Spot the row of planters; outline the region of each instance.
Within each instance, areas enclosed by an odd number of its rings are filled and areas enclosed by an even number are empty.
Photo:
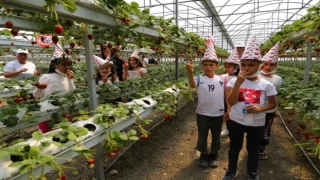
[[[5,16],[23,16],[27,19],[31,19],[36,22],[39,22],[39,30],[35,33],[33,39],[29,42],[35,45],[36,40],[36,36],[43,36],[54,32],[53,41],[55,43],[59,42],[63,46],[68,44],[70,48],[64,49],[66,53],[73,57],[74,61],[78,60],[79,50],[74,49],[74,47],[85,46],[81,38],[86,35],[91,40],[93,40],[95,45],[99,45],[102,51],[104,47],[120,49],[125,49],[129,41],[134,41],[136,47],[154,50],[157,56],[172,55],[178,50],[180,55],[182,55],[193,58],[197,57],[201,57],[204,53],[206,47],[205,42],[207,40],[192,32],[188,32],[174,24],[173,18],[167,19],[155,16],[150,14],[150,9],[146,8],[142,10],[139,9],[139,4],[135,2],[128,3],[123,0],[115,1],[100,1],[96,6],[97,10],[104,11],[112,16],[119,25],[112,29],[107,29],[66,19],[59,18],[55,9],[58,4],[63,5],[65,9],[71,12],[75,12],[77,8],[74,0],[63,2],[45,0],[45,5],[52,14],[48,16],[28,11],[27,9],[15,9],[8,7],[3,7],[0,13]],[[160,36],[158,38],[154,38],[138,33],[136,29],[140,26],[157,30]],[[4,25],[10,30],[3,30],[0,34],[16,36],[19,30],[15,29],[15,23],[10,21]],[[216,45],[216,52],[219,57],[228,57],[229,53]],[[184,42],[179,44],[174,42]],[[47,49],[46,51],[51,51]]]
[[[310,73],[310,83],[307,85],[303,83],[303,72],[304,66],[302,65],[300,68],[291,66],[292,62],[281,62],[281,67],[279,67],[277,71],[280,76],[284,78],[284,82],[280,90],[280,94],[279,109],[283,117],[289,128],[299,142],[310,154],[314,158],[319,159],[316,161],[319,165],[320,153],[320,88],[319,84],[320,78],[320,74],[316,73]]]
[[[43,178],[47,166],[51,167],[59,172],[59,178],[64,180],[63,166],[58,164],[62,162],[59,158],[63,157],[62,152],[71,151],[84,155],[88,159],[88,163],[92,168],[94,161],[93,156],[94,150],[88,149],[100,141],[104,140],[104,147],[110,156],[114,156],[117,152],[119,147],[124,144],[126,140],[137,140],[136,131],[132,130],[125,132],[119,132],[124,128],[134,123],[142,135],[140,138],[144,139],[148,138],[148,132],[142,128],[153,120],[144,120],[142,117],[151,112],[153,107],[157,104],[157,109],[163,110],[167,113],[166,118],[170,118],[175,113],[177,102],[176,97],[178,94],[188,99],[192,99],[192,94],[193,90],[189,88],[186,80],[176,81],[172,81],[173,74],[174,67],[164,65],[149,69],[150,74],[147,78],[128,81],[112,86],[101,87],[98,92],[105,102],[109,100],[116,94],[102,94],[106,91],[112,92],[116,88],[122,96],[127,91],[133,89],[138,90],[127,94],[133,101],[128,103],[110,104],[102,104],[94,111],[92,116],[84,109],[79,109],[78,114],[85,119],[74,117],[75,113],[70,113],[61,115],[53,112],[51,120],[56,130],[45,134],[38,132],[32,133],[32,139],[26,140],[21,139],[14,142],[9,142],[0,149],[0,166],[5,168],[1,168],[1,179],[9,178],[15,175],[19,172],[24,174],[18,178],[30,179]],[[28,106],[28,103],[22,102],[18,104],[10,104],[13,102],[8,101],[9,105],[0,109],[2,114],[5,119],[17,119],[17,115],[20,108]],[[50,103],[55,101],[57,107],[64,109],[67,102],[75,102],[75,96],[80,96],[78,92],[62,96],[51,97],[45,101]],[[36,112],[31,113],[27,111],[23,117],[33,121],[33,123],[37,121]],[[179,75],[183,78],[187,75],[182,66]],[[2,128],[2,132],[6,131],[6,128]],[[107,134],[103,136],[96,136],[100,134]],[[73,125],[70,121],[76,121]]]
[[[278,31],[270,36],[270,38],[262,44],[260,48],[264,55],[275,43],[280,42],[279,51],[279,57],[305,57],[306,53],[306,42],[309,41],[313,43],[313,47],[312,56],[315,57],[319,57],[320,53],[320,22],[319,15],[320,5],[320,1],[313,6],[308,9],[306,14],[299,19],[290,24],[284,26]],[[300,33],[302,38],[292,39],[292,38]]]

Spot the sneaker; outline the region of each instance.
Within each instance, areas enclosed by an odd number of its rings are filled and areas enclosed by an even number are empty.
[[[259,175],[256,173],[248,173],[248,180],[259,180]]]
[[[222,137],[226,137],[230,134],[229,133],[228,129],[224,129],[226,130],[222,131],[220,136]]]
[[[218,153],[218,152],[214,154],[210,153],[209,157],[209,161],[208,162],[209,166],[213,168],[217,168],[219,166]]]
[[[236,171],[232,171],[234,170],[227,169],[226,173],[222,179],[223,180],[232,180],[236,178],[238,174],[238,172]]]
[[[209,166],[208,162],[209,154],[207,154],[201,153],[200,157],[198,161],[198,165],[201,167],[207,168]]]
[[[267,155],[266,151],[262,151],[264,152],[260,152],[259,155],[259,159],[262,160],[263,160],[267,159]]]

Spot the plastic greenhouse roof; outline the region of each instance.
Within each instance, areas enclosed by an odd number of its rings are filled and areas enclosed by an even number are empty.
[[[179,26],[185,29],[196,33],[206,38],[211,34],[213,34],[216,44],[225,49],[231,50],[233,46],[238,43],[246,43],[249,37],[255,34],[260,42],[267,40],[270,35],[280,29],[283,25],[291,23],[306,14],[307,9],[318,2],[317,0],[178,0],[179,4],[178,8],[179,14]],[[133,1],[138,2],[141,8],[150,8],[151,14],[168,18],[174,17],[174,8],[175,0],[124,0],[129,3]]]

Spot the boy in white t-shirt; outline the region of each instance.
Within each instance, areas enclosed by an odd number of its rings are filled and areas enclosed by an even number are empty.
[[[191,88],[197,88],[198,98],[198,105],[196,111],[198,131],[198,140],[196,149],[201,152],[200,159],[199,157],[198,165],[202,167],[209,167],[215,168],[219,166],[218,156],[218,152],[220,148],[220,134],[222,126],[223,121],[224,109],[224,84],[223,79],[219,76],[214,74],[217,68],[218,70],[218,63],[216,54],[214,48],[214,43],[213,38],[211,35],[209,44],[204,56],[202,63],[202,68],[204,72],[204,75],[194,77],[193,65],[191,61],[186,65],[186,68],[189,73],[189,83]],[[209,154],[207,146],[207,141],[209,129],[211,130],[212,137],[211,150]]]
[[[228,94],[228,101],[231,106],[230,117],[229,131],[230,145],[228,157],[229,157],[228,164],[228,168],[223,180],[233,180],[237,175],[237,166],[240,150],[242,150],[244,134],[246,133],[248,157],[247,164],[247,168],[248,180],[258,180],[259,178],[257,172],[259,157],[260,144],[263,138],[265,121],[266,111],[276,107],[276,98],[275,100],[276,91],[274,87],[270,82],[258,77],[259,71],[262,65],[259,45],[255,36],[253,36],[250,42],[246,47],[240,61],[240,72],[236,79],[231,79],[227,85],[230,89]],[[267,97],[268,103],[264,104]]]
[[[225,94],[227,94],[228,90],[228,89],[226,86],[227,83],[232,79],[238,77],[235,75],[237,75],[239,68],[239,64],[240,60],[237,52],[237,48],[235,48],[231,55],[225,60],[224,65],[226,74],[222,74],[221,76],[224,80],[225,90]],[[221,137],[225,137],[229,135],[228,125],[229,123],[229,114],[231,107],[226,100],[225,108],[226,106],[226,120],[225,118],[226,124],[226,128],[225,130],[221,132]],[[225,96],[226,98],[226,95]]]
[[[276,43],[262,59],[264,67],[261,72],[262,73],[258,76],[268,81],[273,84],[276,89],[278,93],[281,86],[283,81],[281,77],[275,74],[274,74],[278,64],[277,61],[278,57],[278,53],[279,43]],[[271,133],[271,129],[277,108],[275,108],[265,112],[266,113],[264,137],[261,143],[259,156],[260,160],[268,159],[267,158],[267,153],[265,150],[266,147],[269,143],[269,141]]]
[[[17,60],[11,61],[9,63],[8,62],[4,68],[4,77],[9,78],[19,78],[30,77],[36,75],[36,66],[32,63],[28,61],[28,54],[29,54],[28,50],[24,49],[18,49],[16,53],[17,57]]]

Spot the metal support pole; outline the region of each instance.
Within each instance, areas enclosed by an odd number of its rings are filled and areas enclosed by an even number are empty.
[[[304,83],[307,84],[308,84],[309,80],[309,74],[311,65],[312,55],[312,44],[308,39],[307,42],[307,52],[306,63],[304,75]]]
[[[175,19],[175,23],[178,27],[179,26],[178,21],[179,23],[179,12],[178,14],[179,7],[178,9],[179,4],[179,0],[174,0],[175,5],[174,3]],[[177,48],[175,56],[175,77],[177,81],[179,78],[178,65],[179,57],[179,53]]]
[[[94,76],[95,73],[93,61],[93,43],[92,41],[88,39],[87,35],[84,35],[85,52],[86,58],[87,79],[88,83],[89,101],[89,106],[90,110],[92,110],[96,109],[98,104],[97,100],[96,87]],[[95,166],[96,168],[97,180],[105,180],[103,165],[103,163],[102,148],[100,142],[96,147],[97,151],[95,157]]]

